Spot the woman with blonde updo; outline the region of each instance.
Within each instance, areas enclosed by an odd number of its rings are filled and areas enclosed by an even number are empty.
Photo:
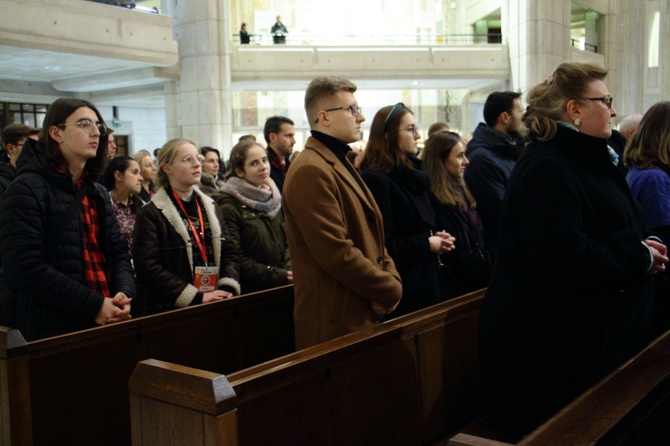
[[[221,300],[240,294],[238,253],[216,215],[214,202],[196,187],[200,182],[203,158],[195,144],[187,139],[174,139],[167,142],[159,151],[159,169],[156,179],[158,190],[149,203],[138,212],[135,227],[133,249],[134,264],[139,281],[148,289],[145,313],[149,314],[172,309]]]
[[[523,119],[530,130],[530,143],[521,156],[508,182],[501,221],[499,248],[492,279],[480,311],[479,357],[481,370],[481,388],[480,421],[520,436],[528,433],[646,345],[653,297],[651,276],[665,269],[667,247],[647,234],[644,219],[606,144],[611,132],[610,121],[616,114],[612,98],[604,81],[607,71],[602,67],[587,63],[567,62],[558,66],[549,78],[530,89],[527,96],[528,109]]]
[[[140,165],[140,172],[142,176],[142,188],[137,195],[142,201],[144,204],[148,203],[155,192],[154,178],[157,172],[157,169],[150,153],[146,150],[140,150],[131,157]]]

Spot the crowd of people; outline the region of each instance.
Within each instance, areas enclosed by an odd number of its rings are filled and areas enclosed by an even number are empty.
[[[19,328],[27,341],[223,299],[294,283],[296,347],[304,348],[487,286],[480,317],[481,422],[519,436],[526,434],[670,326],[667,240],[670,236],[670,102],[658,102],[643,115],[631,115],[613,136],[611,121],[617,114],[605,82],[607,71],[593,64],[568,62],[560,65],[548,78],[528,91],[525,108],[519,92],[505,91],[490,93],[483,108],[483,118],[468,144],[443,121],[433,124],[419,156],[420,136],[413,111],[401,102],[381,108],[373,117],[368,141],[362,151],[350,146],[359,140],[364,116],[355,96],[356,84],[338,77],[317,77],[307,86],[304,105],[311,133],[297,159],[294,122],[286,116],[268,117],[264,129],[265,147],[248,134],[233,147],[226,163],[218,150],[184,138],[171,139],[158,149],[156,158],[145,149],[131,156],[115,156],[114,138],[94,104],[81,99],[61,98],[49,106],[42,129],[13,124],[3,130],[4,159],[0,161],[0,324]]]

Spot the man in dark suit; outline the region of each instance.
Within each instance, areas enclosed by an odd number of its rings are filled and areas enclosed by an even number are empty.
[[[267,149],[268,159],[271,165],[271,169],[270,176],[276,184],[280,192],[282,191],[285,178],[290,164],[289,157],[292,153],[295,142],[295,134],[294,123],[291,119],[281,116],[272,116],[266,120],[264,128],[264,135],[267,145]]]

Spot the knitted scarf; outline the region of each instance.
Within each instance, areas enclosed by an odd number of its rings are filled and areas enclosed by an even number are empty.
[[[274,218],[281,208],[281,196],[279,191],[274,182],[270,178],[264,186],[257,187],[238,177],[233,176],[226,181],[222,187],[222,191],[234,197],[244,204],[258,211],[263,211],[267,213],[270,218]]]

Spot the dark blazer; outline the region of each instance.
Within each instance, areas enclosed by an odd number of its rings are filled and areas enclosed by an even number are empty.
[[[9,186],[0,204],[0,247],[5,278],[10,296],[15,304],[16,326],[27,341],[97,326],[95,320],[105,297],[112,297],[119,291],[132,298],[137,294],[126,241],[121,234],[107,191],[90,177],[85,178],[82,187],[88,188],[87,196],[95,202],[99,218],[98,241],[106,262],[110,278],[109,289],[111,296],[103,296],[90,289],[85,278],[83,258],[83,228],[80,212],[72,214],[68,223],[62,225],[62,218],[77,196],[70,174],[57,171],[43,155],[34,152],[26,145],[20,159],[20,168],[17,177]],[[64,229],[56,236],[51,231],[57,225]]]
[[[371,303],[375,302],[389,309],[401,299],[402,287],[393,261],[385,249],[382,216],[369,190],[357,181],[331,150],[313,136],[306,141],[305,148],[292,164],[286,179],[282,205],[285,217],[287,235],[294,275],[295,305],[294,313],[297,348],[302,348],[353,332],[379,322],[379,317],[371,310]]]
[[[480,316],[479,348],[482,384],[481,421],[522,434],[527,433],[636,352],[647,342],[646,331],[653,299],[650,277],[646,274],[651,262],[650,252],[642,242],[646,235],[642,216],[622,175],[610,161],[605,139],[591,137],[559,125],[557,135],[547,142],[532,142],[522,156],[509,181],[502,219],[500,248],[492,280],[482,306]]]
[[[421,162],[417,159],[417,169],[413,171],[404,170],[404,175],[397,172],[386,174],[370,171],[363,171],[361,176],[372,193],[383,216],[386,246],[395,263],[403,283],[403,297],[397,309],[391,316],[397,317],[446,300],[446,292],[438,270],[438,256],[430,251],[429,239],[431,232],[436,230],[435,215],[430,203],[429,194],[430,183],[427,174],[421,170]],[[409,182],[425,176],[423,184],[415,189]]]
[[[202,301],[202,297],[193,283],[194,264],[190,232],[165,190],[161,188],[152,198],[151,202],[144,206],[137,214],[133,238],[133,257],[137,278],[148,291],[145,313],[149,314],[176,308],[182,308]],[[239,272],[239,254],[229,237],[226,230],[222,230],[217,217],[213,200],[195,187],[194,192],[200,198],[212,232],[212,240],[215,264],[219,267],[218,288],[227,290],[236,295],[240,295]]]

